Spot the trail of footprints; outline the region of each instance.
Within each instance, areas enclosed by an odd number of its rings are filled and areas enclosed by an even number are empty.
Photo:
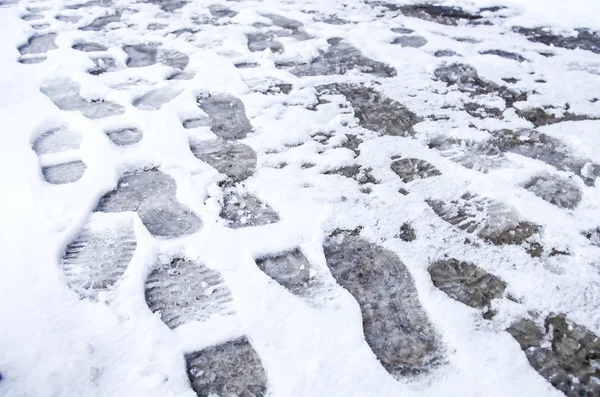
[[[336,283],[353,295],[361,310],[365,340],[384,368],[398,378],[426,372],[445,362],[444,344],[421,306],[411,274],[397,255],[353,233],[333,233],[322,243],[327,267]],[[134,212],[149,233],[159,240],[189,236],[202,229],[202,219],[176,199],[176,180],[156,169],[139,169],[123,174],[114,190],[106,193],[83,229],[66,248],[60,263],[68,286],[82,298],[95,300],[116,287],[136,251]],[[221,214],[225,226],[233,229],[264,226],[282,221],[275,210],[239,185],[256,171],[257,155],[250,147],[238,141],[254,132],[241,99],[220,94],[198,96],[199,117],[182,120],[184,129],[208,127],[216,137],[210,141],[189,140],[190,152],[225,176]],[[484,173],[507,164],[506,152],[532,158],[574,175],[573,179],[551,171],[534,175],[521,186],[541,199],[565,210],[575,209],[583,197],[576,178],[589,187],[600,174],[600,166],[587,159],[574,157],[561,142],[535,130],[495,131],[486,143],[437,137],[429,142],[430,148],[461,165]],[[600,377],[594,363],[600,358],[600,339],[590,331],[561,314],[520,319],[508,328],[534,369],[568,397],[599,394]],[[235,305],[229,289],[220,273],[194,260],[174,256],[170,261],[155,263],[145,282],[145,299],[150,311],[157,313],[167,327],[174,329],[187,323],[208,321],[213,316],[235,316]],[[185,355],[189,380],[196,395],[266,396],[270,380],[248,336],[241,337]],[[467,234],[496,245],[519,245],[535,257],[545,249],[537,241],[541,228],[502,203],[467,192],[451,201],[428,199],[427,204],[440,219]],[[334,83],[316,87],[319,105],[336,96],[345,98],[360,126],[379,135],[414,136],[413,126],[422,120],[402,104],[386,96],[369,84]],[[474,264],[450,258],[431,263],[428,269],[433,285],[456,301],[480,311],[485,319],[494,317],[493,300],[504,298],[507,283]],[[102,53],[108,49],[103,44],[82,41],[73,44],[73,50],[89,53],[96,66],[87,72],[95,76],[121,68],[170,67],[172,80],[184,78],[189,56],[156,43],[124,44],[122,49],[128,57],[124,66]],[[368,58],[342,38],[329,38],[327,49],[305,64],[276,64],[298,77],[344,75],[352,71],[378,78],[396,77],[395,68]],[[299,248],[256,258],[257,267],[288,292],[304,299],[320,294],[321,285],[310,262]],[[482,79],[471,65],[443,62],[432,74],[435,79],[473,98],[482,95],[502,97],[508,109],[529,95]],[[89,100],[81,97],[81,88],[74,80],[60,79],[45,82],[40,89],[61,111],[77,111],[92,120],[124,114],[124,106],[100,98]],[[273,25],[254,25],[255,31],[247,34],[248,51],[281,53],[286,50],[278,37],[304,41],[313,39],[301,23],[275,14],[263,14]],[[447,25],[486,23],[485,13],[496,13],[500,8],[482,9],[475,14],[457,8],[432,5],[398,6],[379,1],[373,7]],[[45,132],[32,145],[41,162],[53,154],[78,150],[82,136],[65,127]],[[434,165],[422,159],[393,156],[389,167],[406,186],[421,179],[440,177],[441,173]],[[578,36],[567,38],[533,29],[518,29],[531,41],[599,52],[600,40],[588,31],[578,31]],[[42,165],[43,178],[54,185],[79,181],[87,168],[81,160]],[[57,49],[55,32],[32,36],[20,49],[22,64],[44,62],[47,52]],[[167,85],[148,91],[135,99],[132,106],[147,111],[157,110],[182,92],[175,86]],[[143,131],[134,126],[104,131],[116,146],[127,147],[143,139]],[[520,116],[539,126],[577,117],[566,112],[560,121],[542,108],[517,110]],[[415,48],[426,46],[428,41],[411,30],[397,26],[392,44]],[[378,184],[368,169],[355,165],[326,172],[355,179],[359,184]],[[122,13],[118,11],[94,20],[80,31],[103,31],[120,26]],[[472,102],[462,109],[475,118],[502,117],[502,109],[487,108]],[[217,22],[235,16],[236,12],[221,6],[211,6],[210,12]],[[168,13],[180,10],[186,1],[149,1]],[[348,134],[342,146],[359,155],[362,137]],[[397,237],[408,243],[418,238],[411,224],[403,224]],[[525,62],[523,55],[489,49],[480,53]],[[581,232],[593,245],[600,245],[600,232],[596,229]],[[435,57],[452,57],[458,55],[451,50],[437,50]],[[79,16],[57,15],[56,20],[75,22]],[[32,14],[23,18],[31,22],[41,18]],[[288,94],[292,86],[278,91]]]

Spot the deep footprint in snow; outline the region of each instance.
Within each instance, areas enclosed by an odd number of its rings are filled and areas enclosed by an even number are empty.
[[[415,158],[400,158],[398,159],[394,159],[391,165],[391,170],[400,177],[404,183],[408,183],[418,179],[428,178],[441,175],[440,171],[427,161]]]
[[[42,167],[42,173],[44,178],[48,183],[55,184],[66,184],[75,182],[81,179],[86,169],[86,165],[78,160],[71,162]]]
[[[104,195],[99,202],[96,211],[101,212],[115,212],[136,211],[144,225],[153,236],[167,238],[173,238],[185,236],[194,233],[202,227],[202,221],[188,209],[178,202],[176,198],[176,185],[174,180],[169,176],[157,170],[145,170],[126,175],[121,178],[116,189]]]
[[[18,48],[21,55],[34,54],[41,54],[58,48],[55,43],[56,35],[55,33],[50,33],[52,34],[40,35],[31,37],[28,41],[28,43]]]
[[[537,243],[529,240],[539,232],[540,227],[530,222],[522,220],[520,216],[511,208],[497,201],[465,192],[459,199],[444,202],[440,200],[427,200],[428,204],[440,218],[461,230],[479,237],[496,245],[522,245],[533,257],[541,254],[541,246]]]
[[[161,64],[182,70],[186,67],[189,62],[189,56],[178,51],[162,49],[157,43],[147,43],[145,44],[129,45],[123,46],[123,51],[127,54],[128,58],[126,64],[129,67],[144,67],[153,65],[160,62]]]
[[[517,109],[516,111],[517,115],[532,123],[536,128],[561,122],[568,121],[597,120],[599,117],[578,114],[574,114],[563,109],[555,109],[558,111],[554,112],[549,108],[542,108],[539,107],[535,108]],[[542,80],[540,81],[544,82],[546,81]]]
[[[60,78],[45,83],[40,87],[40,91],[50,98],[59,109],[67,111],[80,111],[86,117],[92,119],[96,119],[123,114],[126,110],[123,106],[110,102],[99,99],[97,100],[88,101],[80,96],[80,86],[76,83],[68,79]]]
[[[309,40],[313,37],[306,32],[302,23],[298,21],[281,16],[280,15],[267,13],[268,14],[262,14],[262,16],[269,18],[275,26],[279,27],[283,29],[283,31],[277,31],[276,34],[279,37],[291,37],[299,41]]]
[[[531,366],[543,377],[557,389],[563,392],[568,397],[595,396],[600,395],[600,374],[597,362],[600,357],[600,338],[585,327],[568,320],[564,314],[549,315],[545,320],[543,328],[531,320],[523,319],[511,325],[507,330],[519,344],[524,352]]]
[[[238,13],[224,6],[220,5],[212,5],[208,7],[210,12],[212,16],[218,19],[223,18],[230,18],[235,17]]]
[[[267,393],[267,376],[258,355],[246,337],[242,337],[218,345],[212,346],[197,352],[185,354],[188,374],[193,389],[199,397],[224,396],[264,397]]]
[[[400,36],[393,39],[391,44],[398,45],[403,47],[418,48],[425,46],[428,42],[424,37],[420,36]]]
[[[550,46],[569,49],[580,49],[590,51],[597,54],[600,54],[600,32],[594,32],[588,29],[575,29],[576,34],[574,35],[564,36],[553,34],[551,29],[547,28],[533,28],[515,27],[514,30],[523,35],[530,41],[544,44]]]
[[[217,271],[212,270],[200,263],[179,258],[175,258],[170,263],[160,264],[154,269],[148,277],[145,284],[145,299],[150,310],[154,313],[160,313],[161,319],[169,328],[173,329],[192,321],[204,321],[214,315],[226,316],[235,314],[235,308],[231,294],[222,277]]]
[[[311,265],[309,261],[299,249],[295,249],[281,254],[263,257],[256,259],[256,263],[260,270],[266,274],[293,294],[301,297],[305,297],[309,295],[311,291],[313,279],[311,275]]]
[[[581,177],[586,185],[593,187],[596,177],[600,177],[600,165],[594,164],[589,160],[575,157],[570,152],[568,147],[557,139],[534,130],[526,129],[520,129],[518,130],[502,130],[493,133],[494,139],[488,141],[489,144],[504,152],[508,152],[515,153],[530,158],[536,159],[553,166],[560,170],[567,170],[572,172]]]
[[[480,54],[485,55],[494,55],[507,59],[514,60],[518,62],[524,62],[528,60],[522,56],[523,55],[502,50],[495,49],[493,50],[489,50],[481,51]]]
[[[488,307],[493,299],[501,298],[503,293],[506,288],[506,284],[497,277],[484,271],[484,270],[471,263],[461,262],[455,259],[448,259],[434,262],[429,266],[428,270],[434,285],[452,298],[464,304],[474,308],[482,309]]]
[[[359,124],[364,128],[386,135],[397,136],[410,136],[414,133],[412,127],[420,121],[416,115],[402,104],[369,87],[358,85],[336,83],[317,87],[318,96],[328,95],[343,95],[351,105],[354,111],[354,116],[359,120]]]
[[[143,135],[142,131],[135,127],[127,127],[129,128],[124,128],[107,130],[105,133],[113,143],[119,146],[126,146],[131,145],[138,142],[142,139]]]
[[[91,58],[94,63],[93,67],[87,70],[88,74],[96,76],[105,73],[114,71],[118,69],[116,62],[113,57],[99,57],[95,58]]]
[[[408,270],[395,254],[356,236],[340,234],[325,241],[324,247],[327,264],[336,282],[353,295],[361,309],[365,339],[386,370],[391,374],[398,377],[427,371],[440,360],[440,341],[424,310],[421,306],[413,280]]]
[[[58,128],[52,129],[44,133],[36,139],[32,147],[38,156],[45,154],[62,152],[72,150],[77,150],[81,143],[81,134],[67,128],[62,127]]]
[[[219,216],[226,220],[230,228],[238,228],[254,226],[260,226],[278,222],[280,219],[278,214],[269,206],[261,201],[256,197],[250,194],[240,192],[233,190],[224,193],[223,206]]]
[[[364,168],[359,165],[352,165],[339,168],[329,171],[325,172],[326,175],[330,175],[334,174],[339,175],[356,180],[361,186],[368,183],[374,184],[378,184],[380,182],[371,174],[372,170],[370,167]]]
[[[319,55],[308,64],[299,65],[292,67],[289,71],[297,77],[327,75],[343,75],[352,70],[380,77],[393,77],[397,74],[394,68],[381,62],[370,59],[366,57],[356,48],[339,38],[332,38],[328,40],[329,48],[325,51],[321,51]]]
[[[574,209],[580,202],[582,198],[582,193],[577,184],[570,179],[561,177],[547,172],[544,172],[531,178],[521,186],[546,201],[561,208],[568,209]]]
[[[205,162],[228,177],[234,182],[242,181],[253,175],[256,168],[257,162],[256,154],[249,146],[236,142],[230,142],[218,140],[206,141],[200,142],[190,141],[190,148],[195,157]]]
[[[103,45],[97,43],[89,42],[78,42],[80,43],[75,43],[72,47],[73,49],[84,52],[89,52],[106,51],[107,47]]]
[[[183,90],[178,88],[172,87],[166,87],[160,88],[149,92],[137,98],[133,102],[133,106],[140,109],[145,110],[153,111],[158,110],[165,104],[169,102],[179,95]]]
[[[223,140],[232,140],[243,139],[247,137],[248,133],[252,132],[252,127],[246,115],[245,109],[244,105],[240,99],[228,95],[218,94],[214,94],[203,97],[197,99],[198,106],[210,117],[208,123],[213,133]]]
[[[429,143],[429,147],[438,150],[442,156],[449,158],[450,160],[459,164],[466,168],[486,173],[493,169],[499,168],[505,164],[507,160],[505,155],[496,146],[483,142],[473,140],[457,139],[442,137],[432,139]]]
[[[95,299],[100,292],[106,291],[113,287],[123,274],[132,258],[137,245],[133,227],[133,220],[129,218],[116,220],[109,223],[91,220],[80,233],[67,247],[61,261],[61,267],[65,274],[67,285],[81,297]]]
[[[259,32],[257,33],[252,33],[247,35],[248,44],[248,49],[252,52],[260,52],[268,49],[269,50],[274,53],[282,53],[284,50],[283,44],[275,39],[274,40],[275,34],[271,32]]]

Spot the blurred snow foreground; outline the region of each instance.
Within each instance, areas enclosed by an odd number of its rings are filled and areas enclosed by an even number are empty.
[[[326,1],[110,0],[26,1],[0,0],[0,116],[2,120],[0,308],[0,396],[245,396],[570,396],[600,396],[600,19],[600,5],[590,0],[552,4],[539,0],[461,0],[432,2],[343,0]]]

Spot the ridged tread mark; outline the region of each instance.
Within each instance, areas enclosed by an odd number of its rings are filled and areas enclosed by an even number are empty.
[[[408,183],[418,179],[422,179],[441,175],[441,172],[430,163],[424,160],[413,158],[401,158],[393,160],[391,167],[392,171],[400,177],[404,183]]]
[[[226,174],[233,182],[239,182],[244,180],[253,175],[257,164],[257,159],[256,154],[249,146],[236,142],[228,142],[220,140],[205,142],[200,142],[190,141],[190,149],[195,157],[207,163],[221,173]]]
[[[94,223],[88,223],[80,233],[67,247],[61,261],[61,266],[64,272],[68,286],[83,298],[95,299],[100,292],[110,289],[121,278],[134,254],[137,244],[133,228],[133,223],[130,219],[125,221],[119,221],[108,227],[95,227]]]
[[[213,94],[206,96],[197,98],[198,105],[209,117],[209,124],[213,133],[223,140],[235,140],[247,138],[248,133],[252,132],[252,127],[246,115],[244,104],[240,99],[232,96],[221,94]]]
[[[79,148],[81,141],[81,134],[78,133],[66,128],[63,127],[59,128],[55,128],[48,131],[39,136],[35,141],[32,147],[38,156],[45,154],[63,152],[61,151],[75,150]]]
[[[199,397],[219,396],[264,397],[267,393],[267,376],[258,355],[246,337],[242,337],[221,344],[209,347],[203,350],[185,355],[188,374],[193,389]]]
[[[151,272],[145,283],[145,297],[147,305],[152,312],[160,312],[161,319],[169,328],[173,329],[192,321],[204,321],[214,315],[228,316],[235,314],[235,308],[231,294],[220,274],[216,271],[210,269],[201,263],[176,258],[169,263],[161,264]]]
[[[360,306],[365,339],[383,366],[391,374],[398,377],[425,372],[441,360],[439,337],[420,304],[417,292],[412,277],[406,267],[395,254],[352,234],[343,233],[325,240],[324,248],[327,264],[336,282],[352,294]]]
[[[295,249],[291,251],[276,255],[263,257],[256,259],[256,263],[260,270],[295,295],[303,297],[311,294],[311,281],[314,279],[311,276],[311,265],[309,261],[299,249]]]

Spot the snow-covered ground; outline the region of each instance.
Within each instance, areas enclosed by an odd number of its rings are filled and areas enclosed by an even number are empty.
[[[273,396],[595,396],[600,395],[600,125],[600,32],[600,4],[596,1],[454,0],[428,5],[407,1],[314,0],[284,1],[151,0],[33,1],[0,0],[0,249],[0,396]]]

